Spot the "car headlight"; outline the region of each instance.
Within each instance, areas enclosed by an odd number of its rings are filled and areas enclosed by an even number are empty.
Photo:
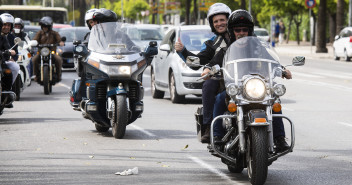
[[[79,53],[83,51],[83,47],[81,46],[76,46],[75,49],[75,51]]]
[[[40,52],[42,56],[48,56],[50,54],[50,50],[48,48],[44,47],[45,48],[42,48]]]
[[[234,96],[238,94],[238,89],[235,84],[232,83],[228,85],[226,89],[227,94],[231,96]]]
[[[273,88],[274,94],[278,96],[281,96],[285,94],[286,93],[286,89],[284,85],[282,84],[275,84]]]
[[[252,100],[262,100],[265,96],[266,89],[265,84],[261,79],[255,78],[251,78],[244,83],[244,87],[243,92],[244,90],[244,96],[249,99]]]

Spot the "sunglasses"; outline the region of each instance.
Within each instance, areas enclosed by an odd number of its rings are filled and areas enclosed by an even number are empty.
[[[237,33],[240,33],[242,31],[243,32],[247,32],[250,30],[247,28],[236,28],[233,30]]]

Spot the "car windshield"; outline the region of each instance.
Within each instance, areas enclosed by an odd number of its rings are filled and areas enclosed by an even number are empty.
[[[147,40],[145,41],[152,40],[162,40],[162,34],[160,28],[150,29],[152,28],[145,29],[141,28],[137,28],[132,26],[128,29],[127,33],[133,41],[134,40]]]
[[[214,34],[210,29],[208,30],[204,29],[200,29],[198,30],[182,30],[180,33],[180,35],[181,41],[188,50],[193,51],[200,51],[203,43],[208,40],[214,36]]]
[[[93,26],[91,31],[89,40],[88,49],[95,52],[105,54],[126,54],[140,52],[140,48],[135,45],[130,39],[128,35],[121,31],[121,24],[123,23],[113,22],[106,22],[108,23],[103,23]]]
[[[267,31],[263,30],[254,30],[255,35],[260,36],[268,36],[269,35]]]
[[[223,61],[224,71],[224,77],[225,85],[243,80],[242,78],[247,75],[259,75],[267,80],[271,77],[274,78],[282,75],[278,68],[280,68],[279,57],[270,45],[256,37],[244,37],[231,44],[227,50]]]
[[[61,28],[59,31],[59,33],[61,37],[65,36],[66,38],[66,42],[73,42],[75,40],[84,40],[84,36],[90,31],[88,28]]]

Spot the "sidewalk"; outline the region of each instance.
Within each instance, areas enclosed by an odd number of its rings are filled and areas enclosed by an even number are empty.
[[[332,44],[328,43],[327,45],[328,53],[316,53],[316,46],[310,46],[310,43],[308,42],[300,42],[300,45],[297,44],[297,41],[289,41],[289,43],[283,42],[285,43],[279,44],[276,43],[274,49],[275,47],[276,52],[281,55],[285,55],[294,57],[295,56],[303,56],[307,58],[311,58],[330,59],[334,59],[333,50]]]

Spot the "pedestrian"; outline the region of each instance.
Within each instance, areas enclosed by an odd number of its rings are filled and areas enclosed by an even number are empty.
[[[279,42],[281,45],[285,37],[285,26],[283,21],[281,19],[280,22],[279,27],[280,25],[279,32]]]
[[[280,28],[279,22],[278,21],[275,27],[275,36],[274,34],[275,38],[275,43],[278,43],[279,40]]]

